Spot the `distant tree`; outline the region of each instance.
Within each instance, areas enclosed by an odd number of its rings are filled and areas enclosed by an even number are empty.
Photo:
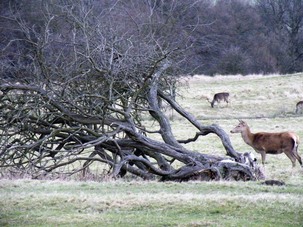
[[[71,174],[87,170],[92,163],[105,165],[112,177],[122,177],[128,173],[147,179],[159,178],[163,180],[220,179],[254,180],[261,176],[259,170],[252,159],[247,165],[243,154],[234,150],[226,133],[217,125],[204,126],[174,100],[171,89],[181,75],[188,48],[192,46],[189,40],[189,24],[186,29],[175,21],[178,10],[190,9],[192,3],[180,1],[157,1],[152,0],[108,1],[53,1],[49,3],[42,1],[32,1],[40,5],[38,23],[34,23],[34,18],[29,18],[11,5],[12,15],[5,16],[10,26],[5,29],[13,28],[14,37],[2,41],[1,74],[0,92],[0,122],[1,126],[0,149],[0,167],[8,171],[22,171],[36,177],[48,174]],[[204,136],[210,133],[216,134],[225,148],[227,155],[236,161],[221,161],[229,158],[189,151],[181,144],[196,141],[199,136]],[[183,118],[195,127],[197,131],[193,138],[175,139],[169,119],[159,105],[160,100],[164,101]],[[146,119],[151,119],[155,122],[151,126]]]
[[[201,62],[205,63],[205,67],[200,68],[201,72],[207,74],[238,74],[261,73],[265,73],[275,71],[275,66],[271,56],[267,48],[267,43],[262,32],[263,30],[263,26],[260,17],[255,9],[255,5],[250,1],[232,0],[228,1],[220,0],[210,5],[210,7],[204,13],[204,17],[207,22],[207,25],[198,28],[195,34],[197,40],[201,40],[200,45],[203,41],[203,45],[198,46],[197,55],[201,57]]]
[[[192,37],[195,41],[194,46],[194,52],[190,53],[191,65],[198,73],[210,75],[218,74],[242,74],[244,75],[252,73],[289,73],[302,71],[302,54],[303,50],[302,19],[302,1],[266,0],[253,1],[233,0],[220,0],[218,1],[204,1],[199,3],[196,7],[197,11],[192,11],[193,18],[199,18],[203,23],[196,27]]]
[[[270,39],[269,48],[276,58],[279,69],[282,73],[287,73],[298,72],[303,71],[303,0],[257,0],[257,8],[266,26],[266,34]]]
[[[249,64],[251,63],[249,58],[245,52],[239,47],[236,47],[232,46],[227,49],[224,49],[221,54],[219,61],[218,59],[217,69],[217,73],[225,75],[227,74],[234,75],[241,74],[245,74],[249,73]]]

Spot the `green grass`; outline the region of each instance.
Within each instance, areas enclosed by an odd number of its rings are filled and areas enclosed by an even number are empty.
[[[129,182],[122,181],[94,182],[81,182],[14,180],[16,181],[2,180],[0,190],[1,217],[0,222],[1,226],[127,226],[302,226],[303,220],[303,188],[296,185],[289,185],[281,187],[271,187],[262,185],[258,182],[199,182],[177,183],[169,182],[165,183],[133,181]]]
[[[281,155],[268,155],[264,171],[267,179],[283,180],[287,185],[281,187],[263,185],[259,182],[191,182],[183,183],[130,180],[105,180],[101,182],[61,181],[34,180],[24,179],[16,180],[0,179],[0,226],[276,226],[303,226],[303,169],[298,166],[291,168],[291,162],[283,153]],[[240,152],[252,151],[260,161],[260,155],[255,153],[250,147],[245,144],[239,134],[230,134],[229,131],[238,123],[237,119],[243,119],[247,121],[253,132],[262,131],[279,131],[290,130],[295,131],[303,139],[303,114],[298,116],[294,113],[296,101],[303,100],[303,74],[275,76],[222,77],[208,78],[195,77],[183,83],[178,100],[183,107],[194,115],[204,125],[215,123],[220,125],[230,136],[234,148]],[[187,148],[197,152],[225,155],[225,151],[218,137],[214,134],[199,138],[195,143],[186,144]],[[175,135],[179,140],[194,136],[196,129],[174,113],[172,117],[172,125]],[[215,92],[227,91],[231,93],[231,103],[227,108],[224,103],[212,109],[206,97],[211,98]],[[302,144],[299,148],[299,153],[303,156]],[[169,115],[173,114],[167,111]]]

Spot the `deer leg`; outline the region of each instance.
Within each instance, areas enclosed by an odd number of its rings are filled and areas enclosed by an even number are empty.
[[[302,160],[299,154],[298,155],[297,147],[296,147],[293,153],[294,153],[295,158],[296,158],[302,167],[303,167]]]
[[[265,165],[266,153],[265,151],[260,151],[262,160],[263,167]]]
[[[296,158],[294,154],[295,153],[292,153],[284,152],[291,161],[292,163],[292,167],[295,167],[296,163]]]
[[[228,98],[227,100],[226,98],[225,100],[227,104],[228,107],[229,102]]]
[[[302,160],[298,152],[298,144],[297,142],[293,150],[293,152],[295,157],[298,161],[300,163],[301,167],[303,167]]]
[[[302,168],[303,166],[303,165],[301,157],[297,154],[297,157],[296,157],[301,166]]]

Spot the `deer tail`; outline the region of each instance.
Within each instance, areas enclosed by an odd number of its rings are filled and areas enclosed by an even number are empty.
[[[295,157],[298,161],[303,168],[303,166],[302,159],[299,154],[298,152],[299,140],[299,136],[295,134],[296,135],[292,135],[293,143],[293,153]]]
[[[298,147],[299,143],[298,145],[298,140],[297,136],[292,134],[291,137],[293,144],[292,150],[296,151]]]

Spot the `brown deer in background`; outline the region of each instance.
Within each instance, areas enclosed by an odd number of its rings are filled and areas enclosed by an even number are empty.
[[[211,103],[211,107],[213,108],[215,103],[217,102],[218,103],[222,101],[225,101],[227,104],[228,106],[229,100],[229,93],[227,92],[223,92],[219,93],[216,93],[213,98],[213,100],[209,103]]]
[[[301,113],[303,109],[303,101],[299,101],[296,105],[296,113]]]
[[[300,164],[303,167],[301,158],[298,153],[299,137],[295,133],[291,132],[270,133],[266,132],[251,133],[250,129],[246,122],[240,120],[240,122],[230,133],[241,133],[242,137],[246,144],[252,147],[256,152],[261,154],[262,159],[262,163],[264,166],[266,154],[279,154],[284,152],[291,161],[294,168],[297,160]]]

